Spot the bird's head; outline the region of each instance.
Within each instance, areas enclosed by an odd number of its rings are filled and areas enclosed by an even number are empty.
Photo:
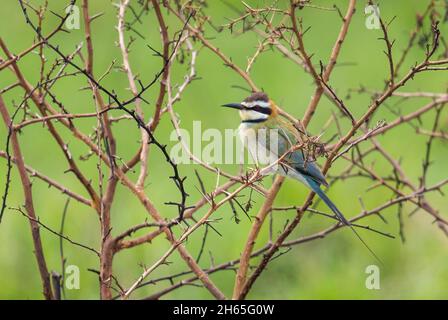
[[[230,103],[222,106],[232,108],[240,110],[239,111],[242,122],[251,123],[257,123],[266,121],[269,118],[277,115],[277,109],[274,103],[268,97],[264,92],[256,92],[251,95],[244,100],[240,103]]]

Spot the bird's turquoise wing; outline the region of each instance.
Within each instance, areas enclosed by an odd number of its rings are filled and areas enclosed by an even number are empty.
[[[291,168],[303,175],[312,179],[318,183],[327,186],[328,184],[320,169],[314,161],[305,161],[305,156],[302,150],[299,149],[291,153],[282,160],[286,164],[285,169]],[[296,130],[294,127],[290,128],[282,123],[276,122],[269,122],[265,124],[265,128],[276,131],[276,134],[267,134],[265,139],[259,139],[260,143],[266,142],[266,146],[272,146],[270,139],[274,137],[278,139],[277,156],[280,157],[290,150],[292,146],[298,144],[298,139],[296,134],[291,130]]]

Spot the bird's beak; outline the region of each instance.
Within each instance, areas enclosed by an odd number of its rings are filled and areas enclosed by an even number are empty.
[[[222,105],[223,107],[227,107],[236,109],[240,110],[243,109],[243,105],[239,103],[231,103]]]

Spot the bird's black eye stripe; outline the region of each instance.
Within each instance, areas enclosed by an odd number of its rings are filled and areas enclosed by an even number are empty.
[[[267,107],[263,107],[258,105],[254,105],[256,106],[249,108],[247,107],[244,109],[249,110],[255,111],[257,112],[268,115],[271,115],[272,111],[271,108]]]

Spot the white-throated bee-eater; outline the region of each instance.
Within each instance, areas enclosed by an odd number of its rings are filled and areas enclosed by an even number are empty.
[[[339,221],[343,224],[350,227],[357,236],[377,260],[379,260],[375,254],[368,246],[341,212],[320,187],[321,185],[328,186],[328,184],[320,169],[314,161],[308,161],[307,156],[299,146],[303,139],[301,133],[288,121],[281,118],[278,113],[278,109],[273,101],[263,92],[256,92],[240,103],[230,103],[222,106],[239,110],[241,121],[238,131],[241,139],[256,163],[270,164],[278,174],[298,180],[303,183],[322,199],[325,203],[334,213]],[[267,170],[271,173],[274,170]],[[295,150],[294,146],[298,146]]]

